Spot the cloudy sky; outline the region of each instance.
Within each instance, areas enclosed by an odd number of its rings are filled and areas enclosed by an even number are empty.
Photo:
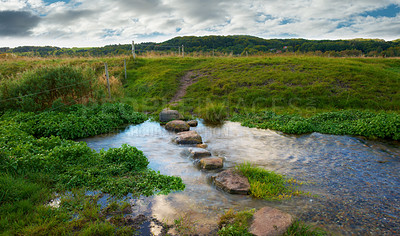
[[[210,35],[252,35],[264,38],[344,39],[361,38],[378,38],[388,40],[400,39],[400,0],[111,0],[0,0],[0,47],[13,47],[25,45],[45,45],[69,47],[101,46],[111,44],[126,44],[134,40],[138,42],[159,42],[178,36],[193,35],[197,36]]]

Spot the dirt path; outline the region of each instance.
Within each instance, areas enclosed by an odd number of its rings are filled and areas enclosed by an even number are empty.
[[[170,100],[169,104],[175,104],[182,100],[182,97],[185,96],[187,88],[191,85],[196,82],[199,77],[199,76],[196,72],[192,71],[188,71],[180,80],[180,86],[177,92],[174,97]]]

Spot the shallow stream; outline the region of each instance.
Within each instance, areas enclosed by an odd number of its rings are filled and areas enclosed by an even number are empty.
[[[310,192],[311,196],[294,197],[290,200],[278,201],[269,201],[254,199],[249,196],[230,195],[215,188],[210,180],[211,176],[216,175],[217,171],[200,171],[186,153],[188,146],[178,146],[171,141],[176,134],[164,129],[159,123],[148,121],[142,124],[130,126],[119,132],[83,139],[90,147],[96,150],[118,147],[125,143],[136,147],[144,152],[150,162],[149,167],[167,175],[180,176],[186,185],[186,190],[164,196],[144,197],[132,199],[134,214],[143,214],[154,217],[161,221],[183,218],[192,224],[198,234],[214,234],[217,229],[216,224],[220,215],[227,209],[242,210],[270,206],[283,210],[306,222],[320,227],[334,234],[343,235],[400,235],[400,142],[389,142],[367,141],[361,138],[346,136],[327,135],[316,133],[298,136],[286,135],[274,131],[243,127],[239,123],[227,122],[219,127],[209,127],[199,122],[199,126],[191,129],[199,133],[213,155],[225,158],[224,169],[232,167],[247,160],[256,165],[297,179],[307,183],[301,187],[301,191]]]

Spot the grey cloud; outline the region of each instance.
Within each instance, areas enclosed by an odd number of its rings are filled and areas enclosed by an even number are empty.
[[[32,14],[32,13],[25,11],[0,11],[0,36],[26,36],[30,34],[30,30],[39,24],[42,19],[38,16]]]
[[[139,14],[154,14],[167,12],[171,10],[172,9],[168,6],[164,4],[159,0],[120,0],[115,2],[119,7],[120,5],[122,11],[132,11]]]
[[[93,16],[95,13],[95,11],[87,10],[69,10],[67,11],[58,13],[54,13],[47,16],[45,19],[48,23],[65,24],[67,24],[74,21]]]
[[[207,21],[215,21],[219,23],[226,21],[226,17],[230,17],[229,9],[230,10],[234,1],[230,0],[219,1],[211,0],[195,0],[191,1],[181,0],[175,0],[173,6],[181,12],[181,14],[185,15],[191,19],[199,23]]]

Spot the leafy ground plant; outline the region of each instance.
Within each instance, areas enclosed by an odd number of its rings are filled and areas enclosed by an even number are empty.
[[[10,112],[0,118],[0,234],[13,235],[54,235],[63,234],[102,235],[108,235],[112,232],[122,235],[132,235],[132,230],[122,227],[117,227],[106,220],[100,212],[96,200],[91,200],[89,195],[80,197],[74,192],[100,191],[121,198],[130,193],[134,196],[144,195],[167,194],[172,191],[184,190],[185,186],[180,177],[166,176],[148,168],[148,160],[140,150],[128,145],[124,145],[120,148],[114,148],[98,153],[91,149],[83,142],[77,142],[61,138],[58,136],[42,137],[47,135],[43,132],[35,132],[36,136],[31,134],[37,127],[29,127],[26,123],[15,121],[24,118],[34,118],[34,113],[15,113],[16,117],[10,116]],[[63,200],[60,208],[54,209],[46,204],[53,198],[55,192],[60,194],[72,192],[74,198],[83,204],[78,204],[72,200]],[[106,114],[113,116],[117,109],[112,105]],[[59,118],[60,124],[55,123],[51,126],[60,128],[63,120],[61,114]],[[74,132],[73,126],[65,126],[65,132]],[[103,131],[99,129],[93,133]],[[63,113],[64,117],[69,113]],[[49,115],[48,119],[54,119]]]
[[[266,129],[270,129],[282,131],[289,134],[300,134],[316,132],[339,135],[355,135],[364,136],[370,138],[380,138],[398,140],[400,139],[400,115],[396,113],[375,112],[371,111],[345,110],[344,111],[324,112],[306,118],[293,114],[284,114],[280,115],[270,111],[266,111],[255,113],[250,113],[233,117],[233,121],[240,121],[244,126],[261,128]]]
[[[278,200],[290,198],[297,195],[306,194],[298,190],[298,186],[304,184],[301,182],[299,182],[294,179],[288,179],[283,176],[272,171],[268,171],[262,168],[254,166],[249,163],[244,163],[236,166],[235,169],[248,178],[250,185],[250,194],[255,197],[264,199],[269,200]]]

